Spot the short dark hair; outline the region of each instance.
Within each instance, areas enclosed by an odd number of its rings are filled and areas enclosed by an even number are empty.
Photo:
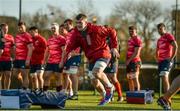
[[[130,27],[129,25],[129,30],[137,30],[137,27],[132,25]]]
[[[25,22],[21,21],[18,23],[18,26],[25,25],[26,26]]]
[[[84,14],[81,13],[76,16],[76,20],[80,20],[82,18],[83,19],[87,19],[87,16]]]
[[[164,23],[159,23],[157,26],[158,30],[160,27],[166,27]]]
[[[73,24],[73,20],[71,19],[66,19],[64,22],[64,23]]]
[[[0,29],[1,28],[5,26],[9,26],[5,23],[1,23],[0,25]]]
[[[63,27],[64,29],[64,24],[60,24],[62,25],[59,25],[59,27]]]
[[[29,28],[30,32],[32,30],[37,30],[39,29],[35,26],[33,26]]]

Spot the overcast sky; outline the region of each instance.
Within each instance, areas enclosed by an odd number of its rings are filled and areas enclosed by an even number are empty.
[[[77,1],[79,0],[22,0],[22,13],[28,13],[32,14],[38,10],[39,9],[43,9],[44,12],[48,11],[47,10],[46,8],[48,4],[53,5],[59,7],[63,10],[65,10],[69,12],[69,15],[72,10],[76,9]],[[19,14],[19,0],[0,0],[0,15],[3,15],[14,16],[18,18]],[[114,4],[118,3],[123,0],[92,0],[92,1],[94,5],[95,9],[97,9],[98,14],[103,18],[109,15],[111,12],[113,8]],[[175,5],[176,1],[177,0],[155,0],[153,1],[158,1],[162,6],[164,8],[168,8],[172,9],[173,5]]]

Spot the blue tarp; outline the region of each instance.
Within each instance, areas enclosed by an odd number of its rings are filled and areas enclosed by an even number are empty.
[[[47,108],[45,109],[52,108],[61,108],[61,109],[65,107],[65,104],[67,97],[66,95],[58,92],[54,92],[44,91],[46,92],[40,91],[35,91],[19,89],[12,89],[10,90],[1,90],[1,95],[4,96],[19,96],[20,106],[21,109],[26,109],[31,108],[29,107],[33,104],[34,105],[41,105],[42,107],[43,108]]]

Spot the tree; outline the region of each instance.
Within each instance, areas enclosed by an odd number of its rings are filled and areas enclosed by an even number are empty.
[[[120,2],[116,4],[115,5],[113,16],[116,16],[120,18],[120,24],[123,24],[123,22],[127,23],[125,27],[128,27],[128,25],[136,25],[138,29],[139,34],[142,38],[144,42],[144,46],[142,51],[143,57],[142,59],[146,61],[150,61],[154,60],[155,54],[154,46],[156,46],[155,40],[157,40],[157,30],[156,25],[160,22],[165,22],[165,25],[167,22],[168,24],[171,19],[169,18],[167,18],[169,13],[165,15],[162,10],[160,3],[154,1],[146,0],[139,1],[127,0],[129,1]],[[128,29],[129,28],[125,29],[128,30]],[[152,44],[153,42],[153,46]]]
[[[66,16],[66,14],[58,7],[53,6],[49,5],[47,7],[48,11],[47,12],[43,12],[43,11],[44,10],[40,9],[32,15],[31,15],[28,13],[23,13],[22,18],[22,20],[26,22],[28,26],[32,26],[33,25],[37,26],[42,29],[47,29],[52,22],[56,22],[60,24],[65,20]]]
[[[101,21],[101,19],[96,10],[92,1],[93,0],[79,0],[77,3],[76,8],[77,6],[77,10],[78,11],[74,12],[73,16],[75,16],[80,13],[82,13],[88,16],[88,20],[95,23],[95,22],[98,23],[96,22],[100,23]],[[95,20],[96,18],[96,21],[93,21],[93,18]]]

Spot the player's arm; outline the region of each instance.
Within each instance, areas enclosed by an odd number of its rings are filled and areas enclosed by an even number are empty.
[[[15,59],[15,43],[13,35],[12,38],[10,50],[10,54],[13,62]]]
[[[78,41],[77,39],[75,31],[74,34],[73,32],[70,36],[70,39],[65,48],[66,50],[65,52],[65,56],[68,56],[69,53],[79,47],[80,47],[79,39]]]
[[[116,30],[112,28],[107,28],[107,32],[110,38],[110,46],[111,52],[113,57],[115,57],[119,58],[120,56],[118,49],[118,42]]]
[[[43,59],[44,63],[45,65],[49,57],[49,48],[47,46],[44,54],[44,61]]]
[[[171,44],[173,47],[172,57],[170,58],[171,62],[175,57],[177,53],[178,47],[177,42],[175,40],[171,42]]]
[[[33,43],[29,43],[27,46],[28,50],[26,61],[26,66],[29,66],[31,57],[32,56],[33,48]]]
[[[61,49],[62,51],[61,60],[59,64],[59,67],[62,68],[64,64],[65,55],[66,53],[65,46],[62,46]]]
[[[126,61],[126,65],[127,65],[135,58],[140,54],[141,47],[135,47],[134,52],[130,58]]]
[[[156,49],[156,61],[158,61],[159,53],[158,49]]]

